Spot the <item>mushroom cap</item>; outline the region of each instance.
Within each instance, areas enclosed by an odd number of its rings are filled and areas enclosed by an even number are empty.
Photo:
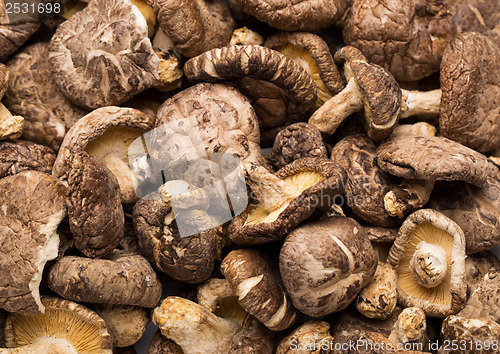
[[[500,13],[498,10],[500,7],[500,1],[498,0],[485,1],[479,0],[453,0],[455,1],[450,1],[454,22],[457,28],[457,33],[468,32],[479,32],[489,37],[498,45],[500,45],[500,39],[498,31],[498,25],[500,22]]]
[[[275,210],[271,213],[262,206],[262,200],[251,204],[240,214],[234,217],[229,226],[229,236],[236,245],[251,245],[267,243],[281,239],[302,222],[315,214],[319,214],[329,209],[335,202],[335,198],[343,193],[347,180],[347,175],[343,168],[328,159],[307,157],[292,162],[276,172],[275,176],[281,179],[299,193],[290,202],[286,203],[279,209]]]
[[[255,45],[235,45],[211,50],[187,61],[184,67],[184,72],[187,78],[191,81],[197,82],[201,81],[214,82],[230,81],[250,99],[258,114],[259,122],[262,134],[267,130],[273,130],[266,135],[266,141],[273,139],[280,127],[288,125],[305,119],[313,108],[316,101],[316,88],[310,75],[298,64],[291,59],[278,52],[268,48]],[[276,108],[276,100],[285,102],[281,110]],[[268,113],[265,116],[259,112]]]
[[[347,16],[343,32],[343,37],[346,44],[360,49],[370,62],[383,66],[397,79],[403,81],[413,81],[418,80],[438,71],[443,52],[448,42],[454,35],[453,19],[445,2],[441,1],[428,1],[410,0],[406,1],[392,0],[355,0]]]
[[[470,349],[466,352],[476,352],[480,351],[479,346],[488,343],[490,348],[484,351],[495,350],[495,348],[491,348],[491,345],[498,342],[498,338],[500,338],[500,324],[488,318],[474,318],[470,319],[459,316],[452,316],[447,317],[442,324],[441,333],[441,339],[446,343],[467,343],[473,345],[466,348]],[[464,353],[462,345],[462,348],[458,350],[446,350],[447,353],[454,354],[459,354]]]
[[[7,62],[11,75],[7,91],[4,99],[4,103],[10,111],[25,118],[25,123],[23,133],[23,138],[48,146],[55,150],[58,149],[67,131],[78,119],[84,116],[87,112],[71,103],[63,94],[53,79],[48,59],[48,50],[49,44],[44,42],[37,42],[21,50]]]
[[[345,46],[336,52],[334,57],[335,61],[338,65],[344,65],[344,73],[347,81],[354,78],[363,95],[365,124],[367,132],[370,138],[375,141],[380,141],[389,137],[398,121],[398,118],[401,107],[402,94],[399,85],[393,76],[384,68],[376,64],[371,64],[358,48],[350,46]]]
[[[269,329],[275,331],[283,330],[291,326],[296,321],[297,313],[282,283],[277,265],[265,254],[261,251],[253,249],[238,249],[230,252],[224,259],[221,264],[221,272],[228,281],[235,294],[238,296],[238,300],[242,308],[255,317]]]
[[[235,334],[232,339],[231,349],[230,349],[229,354],[248,353],[270,354],[274,353],[274,350],[276,338],[275,333],[270,330],[266,327],[255,317],[249,314],[247,314],[240,329]]]
[[[159,328],[155,333],[151,341],[150,348],[149,346],[148,354],[183,354],[182,348],[178,345],[172,340],[166,337],[162,334]]]
[[[463,33],[452,39],[444,51],[440,76],[442,92],[439,123],[441,134],[446,137],[483,153],[491,151],[500,145],[500,92],[500,48],[486,37],[478,33]]]
[[[282,340],[279,344],[275,353],[280,354],[292,353],[297,349],[291,349],[296,347],[305,348],[315,348],[309,353],[320,352],[325,348],[329,348],[331,343],[333,343],[333,338],[329,332],[330,326],[326,321],[310,320],[300,326]],[[321,348],[322,350],[318,352],[317,348]]]
[[[485,275],[475,291],[471,295],[467,301],[466,305],[457,315],[462,317],[471,318],[479,318],[488,317],[500,324],[500,271],[497,269],[493,269]]]
[[[60,25],[51,40],[49,48],[49,62],[52,68],[53,77],[63,94],[76,105],[89,109],[119,104],[152,86],[158,79],[159,58],[155,55],[150,41],[147,35],[148,30],[146,20],[137,7],[131,5],[130,0],[97,0],[91,2],[82,10]]]
[[[398,300],[404,307],[418,306],[429,316],[443,318],[451,314],[457,313],[465,304],[467,287],[465,281],[465,241],[463,231],[456,223],[442,214],[431,209],[420,209],[409,216],[403,223],[389,253],[387,261],[398,272]],[[411,271],[411,262],[418,247],[423,242],[433,245],[438,245],[444,250],[446,259],[446,273],[442,282],[433,287],[425,287],[415,281],[415,276]]]
[[[74,256],[67,256],[60,259],[52,266],[48,274],[48,284],[50,289],[64,298],[75,301],[123,305],[133,305],[151,308],[157,305],[161,295],[161,284],[147,260],[143,256],[114,251],[105,259],[92,259]]]
[[[476,290],[486,274],[491,271],[500,271],[500,259],[493,253],[489,251],[486,251],[478,253],[472,255],[468,255],[465,261],[466,279],[468,287],[468,294],[472,294]]]
[[[35,170],[46,173],[51,173],[56,157],[52,149],[43,145],[39,145],[29,141],[18,140],[14,142],[5,141],[0,143],[0,178],[16,174],[25,170]]]
[[[354,219],[341,216],[337,216],[309,223],[294,229],[287,237],[280,251],[280,270],[286,289],[292,300],[295,307],[302,312],[313,317],[319,317],[345,309],[354,300],[361,289],[368,284],[375,273],[378,261],[377,255],[362,228]]]
[[[345,0],[301,0],[297,1],[279,0],[263,1],[265,0],[239,0],[234,2],[239,4],[244,12],[251,15],[275,28],[286,31],[294,31],[298,30],[313,31],[331,26],[343,16],[347,8],[349,2]]]
[[[111,171],[100,161],[82,151],[74,155],[72,159],[68,176],[68,187],[66,201],[68,213],[69,225],[74,238],[76,248],[89,257],[102,257],[110,253],[118,244],[124,235],[124,214],[121,202],[118,181]]]
[[[40,300],[39,286],[46,261],[58,257],[59,237],[57,233],[57,227],[66,214],[66,208],[64,203],[66,188],[55,177],[39,171],[24,171],[15,175],[5,177],[0,180],[0,275],[0,307],[10,312],[18,312],[26,314],[36,314],[43,313],[44,307]]]
[[[107,330],[105,321],[94,312],[83,306],[74,302],[54,297],[44,296],[40,299],[46,309],[44,314],[32,316],[16,313],[10,314],[7,320],[5,330],[7,347],[12,348],[17,348],[37,342],[41,342],[46,341],[48,345],[51,341],[59,339],[65,342],[69,353],[104,353],[111,354],[113,346],[111,337]]]
[[[222,1],[218,0],[211,1],[197,0],[183,0],[179,1],[159,0],[146,0],[153,8],[157,16],[160,27],[166,35],[170,37],[174,43],[177,50],[186,57],[191,57],[199,55],[206,51],[229,44],[230,39],[233,31],[236,26],[229,10]]]
[[[392,183],[388,176],[377,164],[376,145],[364,134],[362,135],[352,135],[342,139],[333,147],[331,155],[332,160],[344,168],[348,176],[348,181],[345,192],[349,205],[357,216],[364,221],[377,226],[393,227],[399,224],[397,218],[391,217],[386,211],[384,205],[384,196],[390,190]]]

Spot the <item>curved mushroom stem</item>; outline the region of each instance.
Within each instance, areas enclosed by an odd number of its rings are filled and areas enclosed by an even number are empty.
[[[410,307],[405,309],[404,309],[398,317],[397,321],[394,325],[390,335],[389,340],[394,344],[413,342],[417,342],[426,344],[427,334],[426,329],[427,329],[425,312],[418,307]]]
[[[309,119],[308,123],[316,127],[323,133],[333,134],[343,121],[350,115],[363,109],[364,104],[363,99],[363,95],[354,77],[349,79],[346,87],[339,93],[327,101],[318,109],[314,113]]]
[[[392,133],[391,137],[404,136],[412,135],[423,136],[436,136],[436,129],[433,125],[426,122],[418,122],[413,124],[398,124],[394,129]]]
[[[120,191],[122,202],[126,204],[131,203],[137,201],[137,197],[133,183],[132,178],[132,174],[129,165],[125,162],[121,156],[124,153],[120,150],[118,155],[114,153],[109,153],[104,156],[95,156],[104,163],[115,176],[117,179],[120,187]]]
[[[393,187],[384,197],[384,205],[387,212],[390,216],[402,218],[406,215],[421,208],[428,202],[434,186],[435,181],[415,180],[406,179],[397,186]]]
[[[417,91],[411,91],[402,89],[402,96],[401,111],[399,118],[401,119],[416,115],[439,115],[440,106],[441,98],[441,89],[434,90],[425,92]]]
[[[446,252],[440,245],[432,244],[423,241],[418,244],[414,254],[410,262],[410,270],[415,281],[422,286],[428,288],[432,288],[440,284],[446,276],[447,270]]]

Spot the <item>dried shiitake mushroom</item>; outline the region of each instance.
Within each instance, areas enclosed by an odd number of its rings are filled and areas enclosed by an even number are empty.
[[[57,227],[66,214],[66,208],[64,202],[66,188],[55,177],[39,171],[24,171],[14,175],[0,179],[0,252],[0,307],[11,312],[18,312],[26,314],[36,314],[43,313],[44,307],[40,299],[39,287],[46,262],[58,257],[59,237],[57,231]]]
[[[436,211],[431,209],[422,209],[410,215],[402,225],[387,258],[387,263],[396,269],[398,276],[398,302],[406,307],[415,306],[420,307],[429,316],[443,318],[451,314],[457,313],[465,304],[467,287],[465,281],[465,242],[463,232],[455,222]]]
[[[407,307],[400,313],[391,333],[388,338],[395,344],[402,344],[403,346],[407,343],[419,344],[426,350],[429,343],[429,338],[427,332],[427,327],[426,316],[423,310],[417,307]]]
[[[5,334],[7,347],[18,349],[0,350],[7,353],[85,353],[112,354],[113,343],[107,329],[105,321],[94,312],[83,306],[74,302],[54,297],[42,296],[41,302],[45,308],[45,314],[29,315],[14,313],[10,314],[6,323]]]
[[[487,273],[469,298],[465,307],[456,315],[467,318],[478,318],[489,317],[500,324],[500,277],[500,271],[494,269]]]
[[[331,346],[333,339],[329,332],[330,325],[324,321],[312,320],[305,323],[296,329],[282,340],[279,344],[276,350],[276,354],[295,353],[293,352],[303,353],[308,348],[312,348],[306,353],[319,353],[324,351],[326,352]]]
[[[308,223],[293,230],[286,239],[280,251],[280,271],[287,291],[297,309],[310,316],[317,317],[340,311],[353,302],[361,289],[368,284],[375,273],[378,261],[377,255],[362,228],[354,219],[341,216],[335,216],[330,218]]]
[[[480,0],[449,0],[451,10],[458,33],[465,32],[478,32],[487,36],[500,46],[500,27],[498,26],[500,22],[500,2],[497,0],[486,1]]]
[[[257,318],[249,314],[245,318],[240,328],[233,337],[230,351],[227,353],[232,354],[249,353],[270,354],[274,353],[275,341],[275,334],[261,323]]]
[[[246,27],[239,28],[233,31],[233,33],[229,45],[263,45],[264,40],[260,34],[252,30],[245,26]]]
[[[408,81],[414,81],[425,77],[439,70],[440,61],[445,47],[454,34],[453,17],[444,1],[412,0],[405,1],[393,0],[354,0],[346,19],[343,35],[346,44],[359,48],[369,61],[382,66],[391,72],[397,80]]]
[[[158,72],[159,59],[155,54],[147,34],[148,28],[145,18],[135,6],[131,5],[130,0],[93,0],[82,10],[60,25],[50,42],[48,59],[52,69],[53,77],[63,94],[76,105],[88,109],[119,104],[152,86],[158,79]]]
[[[162,335],[160,328],[155,333],[151,341],[150,348],[149,346],[148,354],[184,354],[181,347],[175,343],[175,342],[168,338]]]
[[[500,261],[495,254],[489,251],[484,251],[472,255],[468,255],[465,261],[466,280],[468,288],[468,295],[472,294],[476,290],[486,274],[487,274],[491,271],[500,271]]]
[[[335,62],[343,66],[343,72],[348,85],[342,91],[330,99],[318,109],[314,113],[309,119],[309,123],[324,133],[332,134],[348,116],[356,112],[363,111],[365,127],[370,138],[375,141],[380,141],[390,136],[394,127],[398,121],[402,97],[399,85],[391,74],[383,68],[375,64],[370,64],[363,54],[356,47],[346,46],[335,53]]]
[[[37,42],[17,52],[7,63],[11,73],[8,88],[5,95],[4,102],[10,111],[25,118],[25,124],[22,138],[48,146],[55,150],[59,148],[66,133],[77,120],[85,115],[86,111],[74,105],[65,97],[56,84],[52,76],[48,58],[48,43],[42,42]]]
[[[51,173],[56,157],[52,149],[43,145],[36,144],[29,141],[18,140],[14,142],[0,142],[0,178],[16,174],[25,170],[35,170],[46,173]]]

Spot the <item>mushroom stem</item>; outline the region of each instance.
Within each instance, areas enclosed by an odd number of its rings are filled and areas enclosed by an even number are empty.
[[[308,123],[316,127],[323,133],[333,134],[343,121],[350,115],[363,109],[363,95],[354,77],[349,79],[346,87],[339,93],[327,101],[318,109],[314,113],[309,119]]]
[[[423,287],[432,288],[440,284],[446,276],[447,270],[446,252],[441,245],[431,244],[423,241],[418,244],[416,249],[410,262],[410,270],[414,280]]]
[[[384,197],[384,206],[389,216],[402,218],[406,215],[423,207],[428,201],[434,187],[434,181],[414,180],[406,179],[397,186],[393,187]]]
[[[9,110],[0,102],[0,140],[7,139],[15,139],[19,138],[22,134],[24,126],[24,118],[20,116],[13,116]]]
[[[439,114],[442,91],[439,89],[424,92],[420,91],[411,91],[402,89],[402,96],[401,111],[399,118],[401,119],[416,115],[437,115]]]
[[[499,167],[500,167],[500,157],[492,156],[489,157],[489,158],[493,163]]]
[[[120,189],[121,198],[123,203],[130,199],[136,201],[137,197],[135,191],[133,183],[129,165],[125,162],[123,158],[115,153],[109,153],[104,156],[96,156],[99,160],[105,164],[114,175],[117,179]],[[119,154],[124,154],[120,149]]]

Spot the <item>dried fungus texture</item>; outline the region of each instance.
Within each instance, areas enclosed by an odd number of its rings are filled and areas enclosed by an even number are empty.
[[[326,348],[330,348],[330,343],[333,343],[333,338],[329,332],[330,325],[325,321],[311,320],[300,326],[282,340],[277,347],[276,354],[290,354],[296,352],[297,348],[305,348],[299,352],[312,353],[318,353],[329,352]]]
[[[491,39],[498,45],[500,45],[500,0],[491,0],[487,1],[483,0],[449,0],[450,3],[454,21],[457,28],[457,33],[466,32],[476,32],[484,34]]]
[[[444,344],[437,353],[458,354],[493,353],[497,351],[495,343],[498,343],[498,338],[500,338],[500,324],[488,318],[479,318],[469,319],[458,316],[449,316],[444,320],[441,330],[441,338]],[[467,345],[456,348],[446,343],[467,343]]]
[[[477,33],[463,33],[451,40],[444,52],[441,68],[441,83],[442,93],[439,124],[442,135],[483,153],[490,152],[500,145],[500,48],[487,38]]]
[[[105,259],[92,259],[74,256],[66,256],[57,261],[50,269],[47,278],[50,289],[62,297],[70,300],[84,302],[120,305],[133,305],[150,308],[154,307],[160,299],[161,293],[161,284],[147,260],[143,256],[124,253],[115,251]]]
[[[389,70],[400,81],[412,81],[420,79],[438,71],[442,55],[445,47],[454,34],[453,18],[447,7],[442,1],[434,0],[410,0],[406,1],[394,0],[354,0],[346,19],[346,23],[343,32],[345,43],[360,49],[370,62],[375,63]]]
[[[10,312],[18,312],[26,314],[38,314],[44,312],[44,307],[40,301],[39,286],[44,268],[46,262],[58,256],[59,237],[56,231],[59,224],[65,215],[66,211],[64,200],[66,189],[57,179],[45,173],[37,171],[23,171],[16,175],[5,177],[0,180],[0,277],[0,307]]]
[[[19,173],[26,170],[35,170],[46,173],[51,173],[56,157],[52,149],[43,145],[39,145],[29,141],[19,140],[14,142],[0,142],[0,178]]]
[[[146,20],[137,8],[131,5],[129,0],[95,0],[82,10],[74,14],[71,18],[60,25],[51,40],[49,48],[49,60],[55,81],[65,96],[78,106],[88,109],[114,105],[124,102],[153,85],[158,79],[159,58],[155,55],[148,37]]]
[[[146,0],[153,8],[157,16],[160,27],[165,34],[170,37],[178,51],[186,57],[193,57],[201,54],[206,51],[223,46],[228,45],[233,31],[236,26],[229,10],[222,1],[218,0]]]
[[[21,50],[7,62],[11,75],[6,93],[3,102],[12,113],[24,117],[25,121],[23,133],[23,138],[40,144],[48,146],[57,151],[66,132],[78,119],[84,116],[87,112],[74,105],[65,97],[56,84],[52,76],[48,59],[48,43],[38,42]]]
[[[472,293],[467,302],[466,306],[456,315],[467,318],[490,318],[500,324],[500,272],[497,270],[492,270],[484,276],[482,281],[478,285],[477,289]]]
[[[237,331],[233,337],[229,354],[272,354],[274,351],[276,337],[273,332],[266,327],[255,317],[251,315],[247,315],[244,320],[240,329]]]
[[[237,0],[236,2],[245,13],[249,14],[277,29],[289,31],[295,31],[300,30],[309,31],[313,31],[331,26],[343,16],[348,6],[348,1],[344,0],[298,0],[293,1],[289,0]]]
[[[124,214],[121,202],[118,181],[111,171],[100,161],[84,152],[80,152],[73,157],[68,177],[68,188],[66,202],[68,213],[69,225],[74,238],[76,248],[89,257],[102,257],[111,252],[118,244],[124,235]]]

